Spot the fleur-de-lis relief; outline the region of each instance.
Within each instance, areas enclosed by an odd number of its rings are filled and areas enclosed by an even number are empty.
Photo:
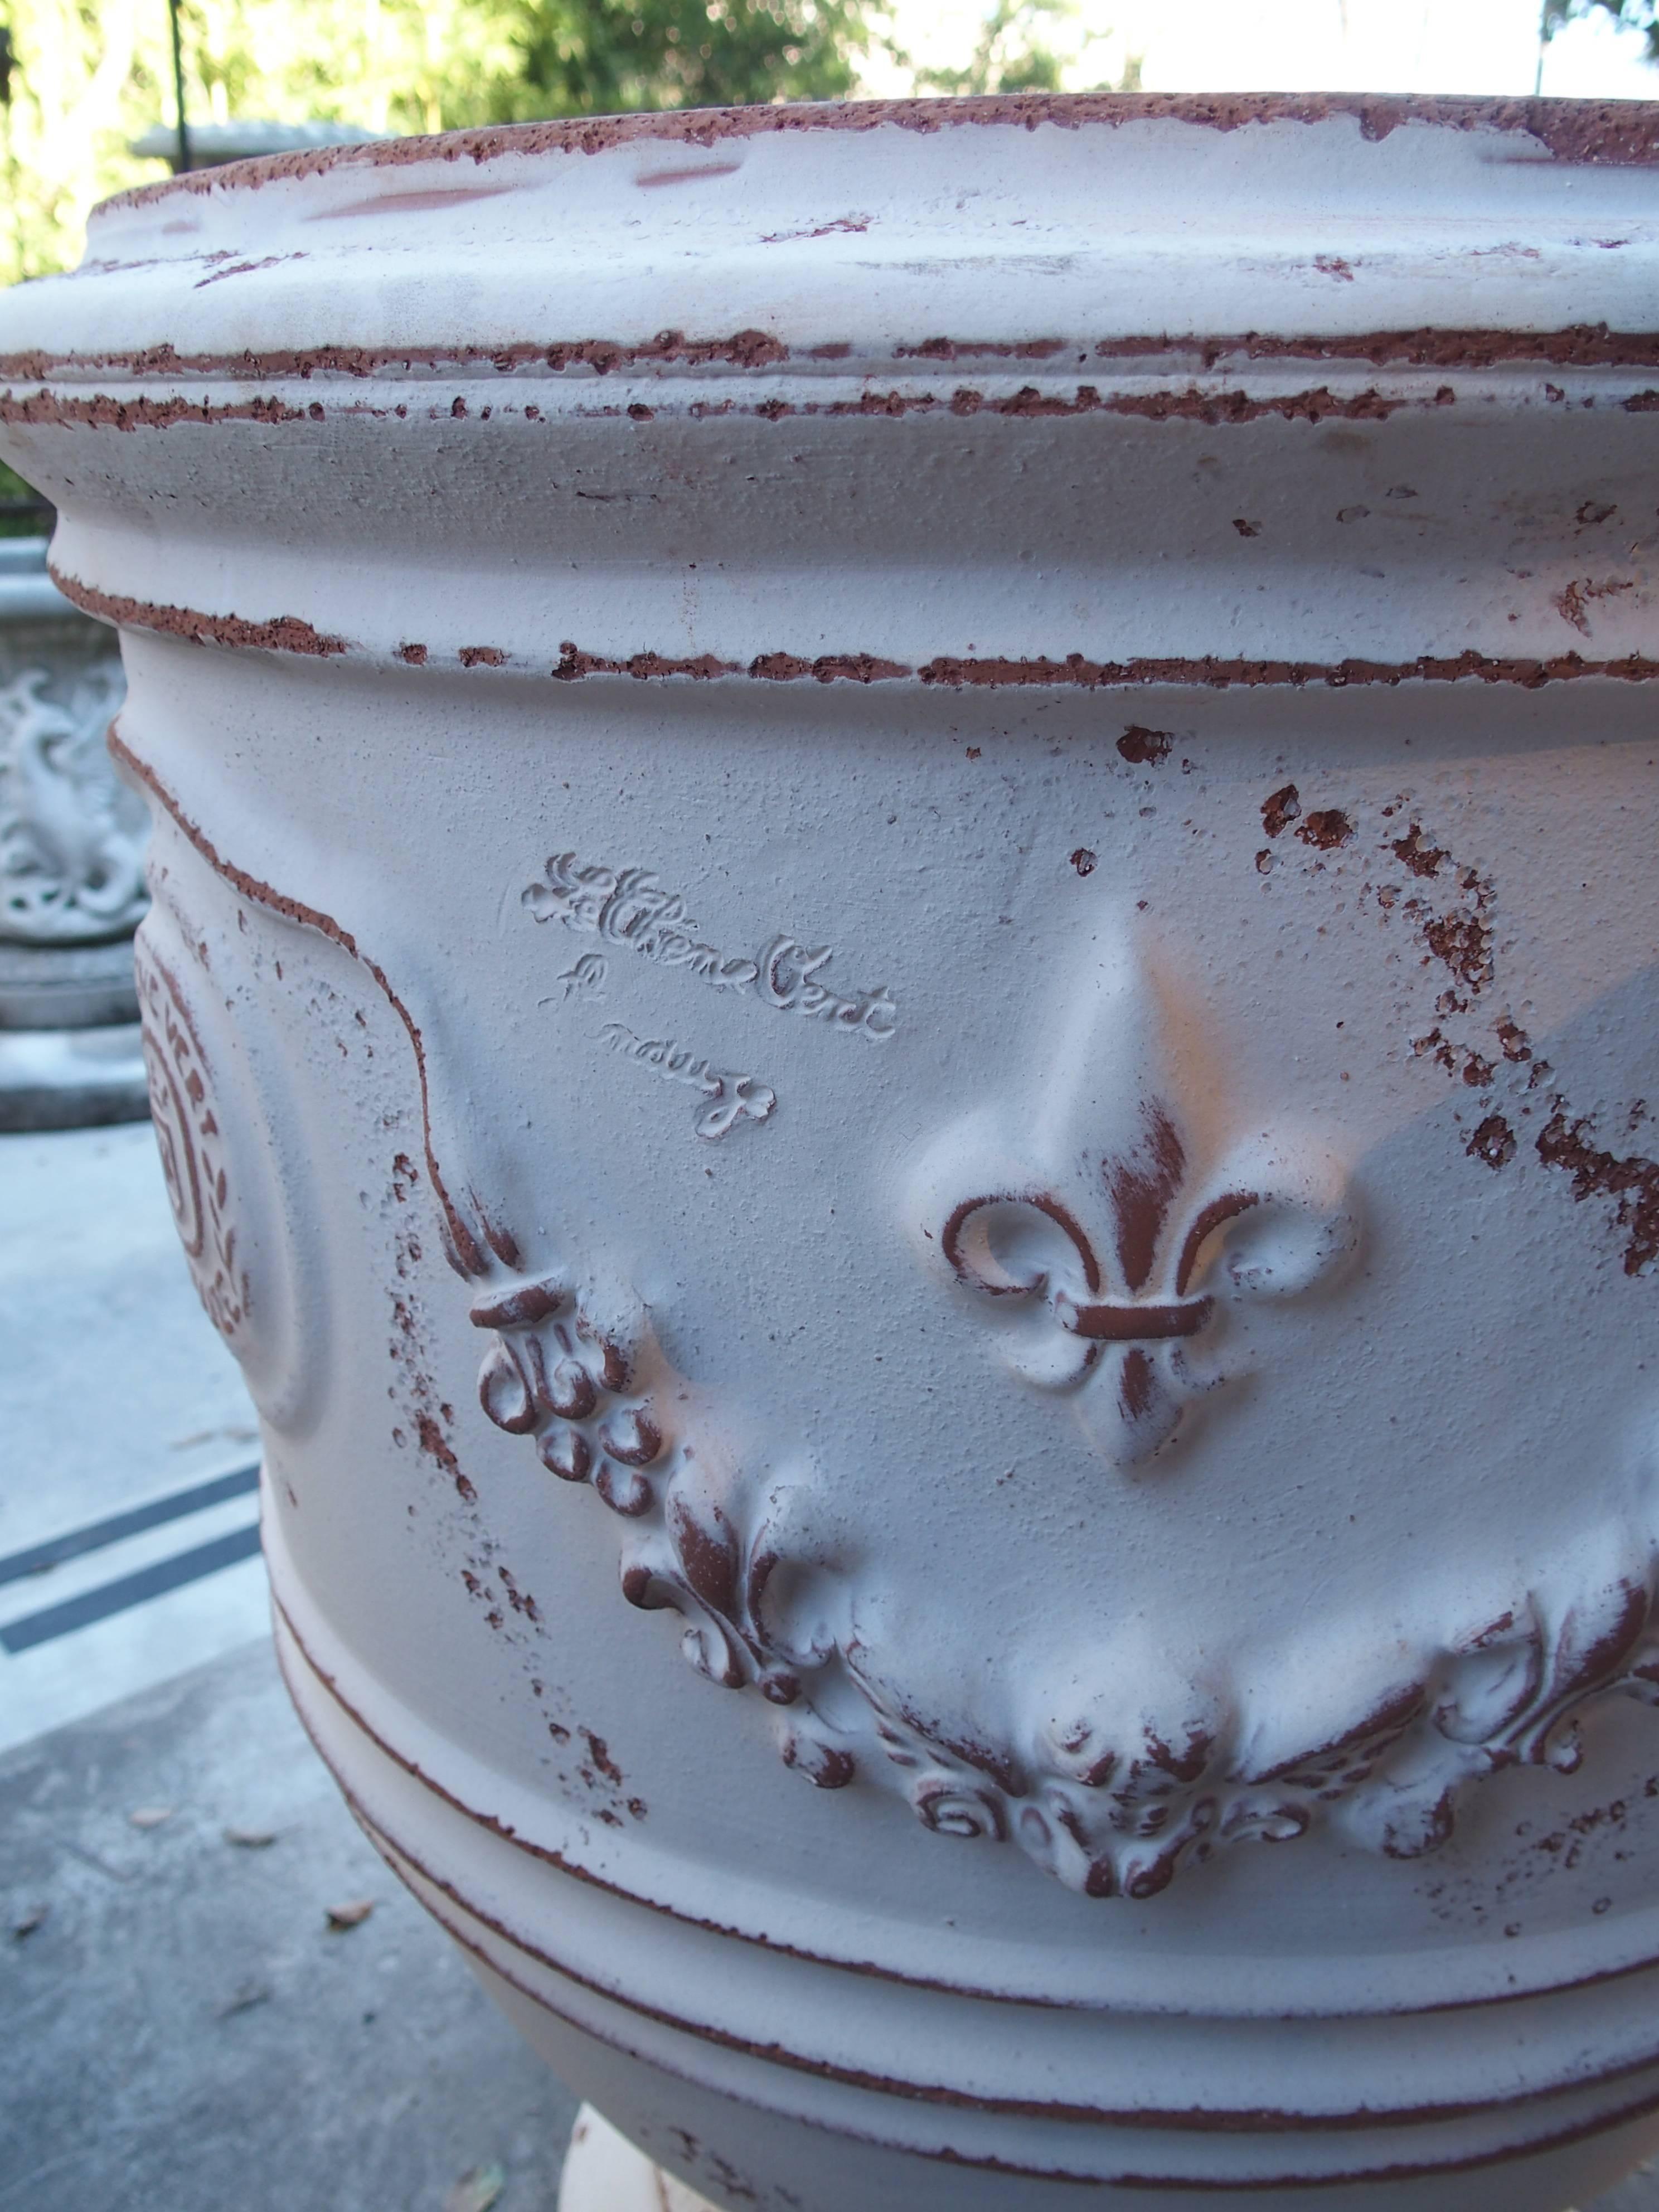
[[[1161,1105],[1146,1109],[1146,1140],[1139,1154],[1106,1162],[1102,1171],[1115,1231],[1104,1258],[1076,1215],[1050,1192],[975,1195],[957,1202],[940,1231],[940,1249],[960,1282],[989,1297],[1020,1297],[1041,1304],[1064,1340],[1042,1345],[1041,1359],[1019,1362],[1030,1377],[1056,1388],[1078,1384],[1103,1362],[1111,1370],[1125,1437],[1118,1456],[1132,1462],[1152,1453],[1173,1434],[1189,1383],[1182,1345],[1204,1330],[1214,1317],[1218,1291],[1194,1287],[1210,1274],[1223,1228],[1264,1202],[1255,1190],[1225,1191],[1198,1206],[1183,1222],[1176,1212],[1187,1159],[1182,1139]]]
[[[1091,1395],[1089,1427],[1108,1457],[1129,1464],[1154,1454],[1174,1436],[1188,1401],[1225,1378],[1213,1357],[1224,1306],[1254,1297],[1294,1295],[1328,1272],[1352,1248],[1354,1229],[1334,1164],[1308,1145],[1257,1138],[1197,1163],[1169,1094],[1175,1088],[1163,1033],[1169,1019],[1142,963],[1120,946],[1069,994],[1054,1048],[1034,1060],[1036,1107],[1024,1132],[1018,1101],[988,1109],[951,1130],[928,1152],[917,1182],[915,1217],[926,1252],[937,1255],[994,1334],[1006,1362],[1026,1380],[1047,1389],[1075,1389],[1094,1376],[1111,1403],[1105,1419]]]

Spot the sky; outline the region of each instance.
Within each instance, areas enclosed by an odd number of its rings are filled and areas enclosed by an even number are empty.
[[[1538,66],[1539,0],[1081,0],[1066,44],[1074,50],[1066,76],[1068,89],[1119,82],[1127,54],[1140,55],[1142,87],[1153,91],[1332,90],[1515,96],[1534,93]],[[1659,70],[1646,64],[1644,40],[1599,11],[1559,33],[1545,51],[1542,91],[1559,96],[1659,98]],[[919,63],[958,66],[969,55],[985,11],[979,0],[898,0],[894,11],[898,40]],[[871,91],[898,90],[872,81]]]

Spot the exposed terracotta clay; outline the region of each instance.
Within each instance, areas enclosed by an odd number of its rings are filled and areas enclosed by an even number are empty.
[[[261,380],[337,374],[358,379],[453,366],[511,375],[529,368],[609,374],[635,366],[721,363],[741,368],[774,368],[796,357],[779,339],[760,333],[699,341],[671,332],[637,347],[612,339],[390,348],[324,346],[258,350],[182,352],[173,347],[149,348],[136,353],[21,351],[0,356],[0,378],[34,385],[62,373],[230,376]],[[1320,336],[1249,331],[1221,336],[1175,332],[1101,338],[1089,346],[1095,358],[1124,362],[1190,356],[1206,371],[1231,360],[1364,362],[1374,367],[1412,367],[1478,371],[1511,363],[1577,368],[1659,367],[1659,333],[1611,331],[1604,324],[1543,331],[1446,328]],[[1058,338],[1021,344],[939,338],[893,347],[893,358],[945,362],[975,359],[1046,361],[1066,348]],[[1659,392],[1644,391],[1619,402],[1626,411],[1641,413],[1659,407]],[[815,360],[846,359],[853,349],[839,343],[808,348],[802,357]],[[900,412],[884,395],[872,395],[848,411]],[[1263,413],[1297,413],[1299,402],[1294,396],[1263,403]]]
[[[52,569],[53,580],[64,594],[87,612],[112,623],[141,627],[192,642],[289,653],[318,658],[346,653],[346,640],[319,632],[307,621],[291,616],[255,620],[137,600],[121,593],[107,593]]]
[[[1289,783],[1270,795],[1261,805],[1261,811],[1264,830],[1270,837],[1279,836],[1290,823],[1301,817],[1301,806],[1299,794],[1295,785]]]
[[[365,379],[391,368],[406,372],[451,366],[489,367],[505,375],[530,364],[556,373],[582,368],[601,375],[643,366],[704,367],[717,363],[755,370],[787,360],[787,349],[764,331],[744,330],[726,337],[697,338],[668,330],[643,343],[629,344],[609,339],[524,342],[484,348],[463,346],[369,347],[330,345],[216,354],[184,353],[167,344],[126,355],[106,354],[87,360],[32,351],[0,356],[0,375],[27,383],[65,368],[118,368],[137,376],[226,374],[260,379],[307,379],[319,373]],[[45,411],[15,420],[103,419],[62,413],[51,393],[41,393],[33,404]],[[117,404],[93,401],[92,407]]]
[[[1616,1220],[1627,1237],[1623,1264],[1626,1274],[1638,1274],[1659,1257],[1659,1164],[1640,1156],[1620,1158],[1595,1144],[1588,1123],[1571,1121],[1558,1111],[1534,1139],[1537,1155],[1546,1166],[1563,1170],[1571,1176],[1574,1199],[1582,1201],[1599,1195],[1614,1198]]]
[[[1170,732],[1150,729],[1139,725],[1131,725],[1116,741],[1116,750],[1125,761],[1136,765],[1156,765],[1167,758],[1172,748],[1173,738]]]
[[[1589,660],[1573,652],[1546,659],[1496,659],[1470,652],[1450,657],[1425,655],[1411,663],[1250,661],[1210,657],[1097,663],[1079,653],[1020,660],[943,658],[916,668],[868,653],[823,654],[813,659],[785,653],[761,653],[745,665],[708,653],[680,658],[647,650],[623,658],[592,653],[566,640],[550,674],[563,682],[622,674],[640,681],[683,678],[700,682],[744,675],[756,681],[876,684],[912,678],[925,685],[970,690],[1043,687],[1097,689],[1164,685],[1210,688],[1325,685],[1331,688],[1468,681],[1537,690],[1553,683],[1603,678],[1633,684],[1659,675],[1659,660],[1634,653],[1615,660]],[[318,633],[302,619],[288,616],[259,621],[147,602],[123,594],[108,594],[53,568],[54,581],[74,603],[103,619],[204,642],[324,656],[352,651],[346,639]],[[465,665],[501,665],[507,657],[500,647],[458,647]],[[425,665],[428,649],[399,645],[392,656],[411,665]]]
[[[1413,823],[1405,836],[1392,842],[1391,848],[1396,857],[1415,875],[1420,878],[1431,878],[1437,875],[1441,866],[1449,857],[1445,849],[1425,844],[1419,824]]]
[[[1062,659],[995,660],[940,659],[915,671],[923,683],[974,688],[1056,684],[1095,689],[1120,684],[1200,685],[1218,689],[1267,685],[1396,686],[1408,682],[1450,683],[1469,679],[1535,690],[1551,683],[1595,676],[1639,683],[1659,674],[1659,659],[1633,654],[1618,661],[1589,661],[1574,653],[1539,659],[1492,658],[1471,652],[1452,656],[1425,655],[1412,662],[1387,665],[1351,659],[1333,665],[1290,661],[1252,661],[1211,657],[1096,663],[1073,653]]]
[[[126,430],[172,428],[182,422],[208,422],[230,421],[275,423],[307,419],[307,410],[271,398],[215,404],[174,398],[157,401],[141,397],[125,400],[103,394],[89,399],[64,397],[43,390],[36,395],[20,398],[0,393],[0,422],[71,424]]]
[[[1607,580],[1598,583],[1589,579],[1571,580],[1554,599],[1554,604],[1564,619],[1587,638],[1592,634],[1588,606],[1595,600],[1611,599],[1636,589],[1633,580],[1625,579]]]
[[[1256,398],[1241,392],[1208,395],[1194,390],[1104,396],[1093,386],[1079,385],[1073,394],[1046,393],[1031,386],[999,399],[963,386],[948,394],[865,392],[856,400],[791,401],[775,396],[754,404],[695,403],[686,410],[691,420],[720,419],[738,412],[775,422],[815,416],[895,418],[940,412],[966,418],[981,414],[1030,420],[1073,417],[1104,413],[1159,422],[1198,422],[1211,427],[1249,424],[1270,418],[1316,423],[1328,420],[1385,422],[1401,409],[1452,404],[1455,396],[1449,386],[1428,398],[1386,399],[1373,391],[1343,398],[1325,389]],[[320,403],[295,408],[274,398],[237,402],[125,402],[109,395],[67,399],[44,390],[20,399],[0,394],[0,421],[94,426],[124,430],[236,421],[270,422],[325,419]],[[542,364],[556,370],[579,360],[604,376],[654,356],[598,342],[585,346],[547,349]],[[361,361],[353,368],[324,360],[300,369],[278,359],[250,359],[221,366],[232,373],[276,377],[313,374],[321,367],[363,378],[412,363]],[[661,402],[653,409],[634,404],[627,410],[633,421],[652,420],[662,410]],[[452,420],[467,419],[468,404],[458,395],[448,407]],[[29,362],[30,374],[49,373],[42,363]]]

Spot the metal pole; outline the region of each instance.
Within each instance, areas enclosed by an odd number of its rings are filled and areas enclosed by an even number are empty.
[[[186,114],[179,0],[168,0],[172,41],[175,95],[177,147],[173,166],[175,174],[190,171],[192,166]]]
[[[12,82],[18,59],[10,27],[0,27],[0,124],[4,129],[4,164],[9,200],[13,209],[13,230],[16,281],[21,281],[27,273],[22,212],[17,185],[17,167],[12,123]]]

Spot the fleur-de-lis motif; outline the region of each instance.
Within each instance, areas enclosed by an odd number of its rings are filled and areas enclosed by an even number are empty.
[[[1038,1191],[981,1194],[958,1201],[943,1226],[939,1247],[959,1281],[990,1297],[1018,1297],[1041,1304],[1067,1343],[1045,1343],[1041,1362],[1017,1361],[1031,1377],[1055,1388],[1078,1384],[1103,1361],[1114,1367],[1127,1461],[1142,1459],[1166,1442],[1178,1424],[1187,1383],[1181,1345],[1204,1330],[1214,1316],[1217,1292],[1194,1287],[1210,1273],[1222,1230],[1264,1202],[1255,1190],[1226,1190],[1198,1206],[1184,1223],[1170,1224],[1188,1164],[1181,1138],[1162,1106],[1146,1109],[1146,1141],[1138,1154],[1106,1162],[1102,1172],[1115,1225],[1109,1259],[1103,1261],[1076,1214],[1051,1193]]]
[[[1285,1297],[1307,1289],[1352,1247],[1354,1234],[1334,1163],[1304,1144],[1262,1138],[1195,1159],[1172,1103],[1164,1008],[1140,958],[1121,945],[1099,960],[1070,994],[1053,1049],[1029,1062],[1036,1078],[1028,1120],[1016,1099],[988,1108],[945,1133],[922,1163],[913,1216],[927,1253],[939,1255],[955,1283],[974,1295],[1010,1367],[1046,1389],[1075,1389],[1093,1376],[1111,1383],[1112,1413],[1086,1423],[1107,1455],[1122,1463],[1144,1460],[1171,1439],[1192,1397],[1224,1379],[1211,1354],[1224,1304],[1256,1296]]]

